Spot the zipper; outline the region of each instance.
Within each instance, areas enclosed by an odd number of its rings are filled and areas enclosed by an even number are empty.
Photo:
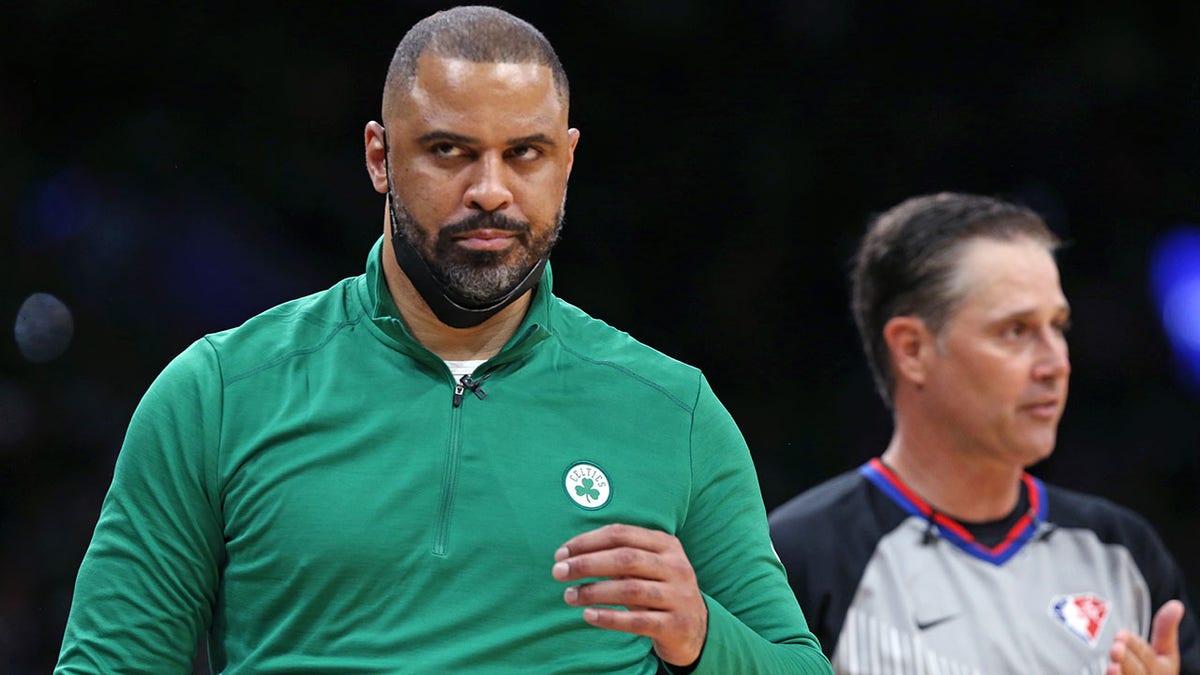
[[[442,485],[442,495],[435,536],[433,552],[435,556],[444,557],[446,553],[451,513],[453,506],[461,449],[461,405],[463,385],[455,386],[455,402],[452,412],[450,434]]]
[[[446,555],[451,513],[457,484],[457,476],[462,449],[461,428],[462,404],[468,390],[482,401],[488,395],[481,385],[491,375],[490,371],[477,380],[473,379],[470,374],[465,375],[454,385],[452,399],[452,412],[449,445],[447,452],[442,487],[442,495],[435,536],[433,554],[440,557]]]

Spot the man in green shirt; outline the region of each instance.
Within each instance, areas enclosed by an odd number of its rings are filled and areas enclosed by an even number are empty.
[[[91,545],[81,566],[57,672],[185,672],[198,639],[206,634],[212,670],[229,673],[378,672],[581,673],[829,673],[829,666],[807,626],[769,543],[764,509],[750,457],[740,433],[700,372],[639,343],[554,296],[548,256],[558,234],[579,131],[568,127],[568,80],[549,42],[530,24],[492,7],[460,7],[419,21],[397,47],[384,88],[382,120],[365,126],[366,166],[374,189],[386,197],[384,235],[368,255],[365,274],[265,312],[237,328],[203,337],[170,363],[147,392],[132,419]]]

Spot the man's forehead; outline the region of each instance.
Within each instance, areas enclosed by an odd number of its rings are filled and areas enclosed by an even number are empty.
[[[462,58],[441,56],[427,52],[418,59],[416,72],[406,97],[420,100],[433,96],[441,97],[490,95],[507,96],[522,95],[548,99],[562,99],[556,88],[553,73],[549,66],[534,62],[476,61]]]
[[[1067,301],[1061,287],[1057,265],[1052,254],[1046,247],[1031,239],[1002,240],[980,238],[970,242],[959,257],[957,278],[963,302],[992,315],[1018,315],[1050,309],[1056,311],[1067,307]]]

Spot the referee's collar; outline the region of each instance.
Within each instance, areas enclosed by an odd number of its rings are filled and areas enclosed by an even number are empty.
[[[1002,565],[1014,556],[1031,540],[1046,517],[1047,503],[1044,485],[1040,480],[1023,471],[1021,477],[1027,496],[1028,508],[1011,527],[1000,543],[994,546],[988,546],[977,540],[968,527],[956,520],[936,510],[913,491],[890,469],[878,458],[873,458],[859,468],[859,472],[906,512],[927,522],[927,534],[933,533],[970,555],[998,566]]]

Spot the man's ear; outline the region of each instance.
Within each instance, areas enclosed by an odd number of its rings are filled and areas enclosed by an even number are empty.
[[[373,187],[379,193],[384,195],[387,191],[388,185],[386,159],[385,129],[379,122],[372,121],[367,123],[364,132],[364,139],[366,166]]]
[[[918,387],[925,385],[928,374],[929,361],[936,347],[934,336],[922,319],[912,316],[897,316],[889,320],[884,326],[883,336],[890,353],[898,386],[901,380],[907,381]]]
[[[574,153],[580,137],[580,131],[575,128],[570,128],[568,131],[568,145],[567,172],[568,178],[573,167]]]

